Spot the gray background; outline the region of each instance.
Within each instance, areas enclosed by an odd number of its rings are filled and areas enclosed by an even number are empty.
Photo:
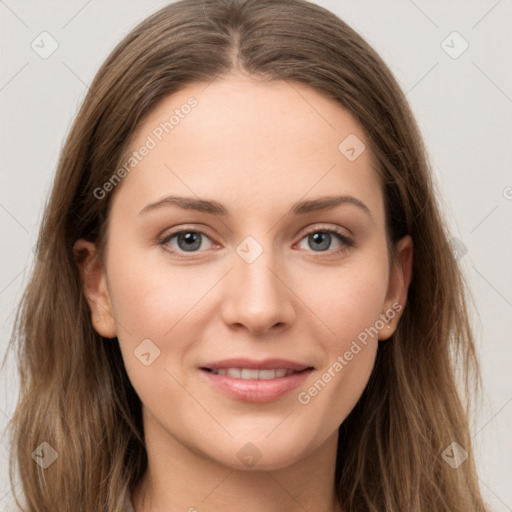
[[[512,310],[512,178],[511,167],[512,71],[509,63],[512,44],[512,4],[511,0],[445,1],[438,0],[348,1],[316,1],[337,14],[369,41],[391,68],[406,94],[420,125],[428,148],[462,266],[475,299],[474,319],[484,382],[484,397],[473,419],[472,430],[482,491],[494,511],[512,511],[511,463],[512,389],[510,383]],[[76,0],[46,1],[0,0],[0,79],[1,135],[0,243],[2,262],[0,269],[0,348],[3,356],[11,330],[14,306],[29,275],[38,225],[64,139],[95,72],[117,42],[135,24],[168,2]],[[17,393],[16,375],[12,356],[0,381],[0,429],[6,426],[14,409]],[[0,452],[0,510],[10,509],[11,497],[7,476],[8,444],[3,437]],[[45,60],[31,48],[32,42],[50,48],[49,36],[39,36],[46,30],[58,44],[56,51]],[[467,41],[468,49],[457,57]],[[456,30],[463,39],[450,35]]]

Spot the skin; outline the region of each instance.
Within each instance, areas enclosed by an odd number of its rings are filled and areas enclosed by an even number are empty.
[[[82,265],[84,285],[96,331],[107,338],[118,338],[127,372],[143,404],[143,421],[148,454],[148,472],[132,494],[136,512],[174,510],[271,512],[340,510],[333,487],[338,428],[359,399],[373,369],[378,341],[389,338],[396,328],[401,312],[397,312],[306,406],[298,402],[298,394],[312,386],[364,330],[374,324],[394,303],[404,306],[411,276],[412,242],[409,236],[398,242],[396,259],[388,260],[383,197],[366,134],[349,113],[338,104],[303,85],[281,81],[263,83],[247,76],[231,75],[210,83],[190,86],[163,100],[140,125],[129,149],[137,150],[158,125],[193,95],[199,103],[119,184],[112,199],[106,251],[99,259],[95,245],[82,239],[75,246],[88,254]],[[250,403],[230,398],[212,387],[198,367],[208,362],[237,356],[256,359],[283,358],[306,363],[315,368],[303,385],[270,403]],[[212,199],[221,203],[231,212],[226,217],[167,205],[140,215],[142,208],[171,194]],[[371,214],[348,202],[326,211],[297,215],[286,215],[293,202],[331,195],[350,195],[365,203]],[[157,238],[179,228],[204,232],[200,248],[187,252],[176,236],[166,245],[183,255],[183,259],[165,251]],[[349,161],[337,147],[350,134],[355,134],[367,147],[355,161]],[[144,339],[151,339],[161,354],[147,367],[132,353]],[[247,236],[252,236],[264,251],[249,264],[235,250]],[[318,251],[310,234],[338,228],[355,243],[347,246],[333,235]],[[250,468],[237,455],[249,442],[256,446],[261,458]]]

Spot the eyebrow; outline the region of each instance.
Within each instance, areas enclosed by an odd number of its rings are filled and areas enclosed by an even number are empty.
[[[191,210],[222,216],[229,216],[230,214],[227,208],[220,203],[214,200],[180,196],[168,196],[156,202],[146,205],[139,213],[140,216],[169,205],[176,206],[182,209]],[[294,203],[288,211],[288,215],[301,215],[328,210],[343,204],[350,204],[357,207],[368,215],[373,220],[371,212],[367,205],[355,197],[347,195],[341,196],[325,196],[310,200],[305,200]]]

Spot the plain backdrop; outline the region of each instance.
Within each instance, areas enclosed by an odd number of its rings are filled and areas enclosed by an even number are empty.
[[[510,52],[512,45],[512,4],[510,0],[449,1],[403,0],[327,1],[316,1],[345,20],[375,48],[393,71],[413,108],[424,137],[449,220],[454,245],[475,299],[474,319],[483,374],[484,395],[473,421],[472,428],[481,488],[493,511],[512,511],[511,462],[512,389],[510,375],[512,347],[512,164],[512,75]],[[0,296],[1,332],[0,347],[3,357],[11,331],[15,304],[29,276],[34,255],[33,251],[42,211],[56,167],[59,152],[79,106],[96,71],[117,42],[138,22],[168,2],[161,1],[111,0],[66,0],[54,1],[0,0],[0,98],[1,118],[0,133],[1,177],[0,200]],[[14,361],[11,355],[0,380],[0,428],[7,426],[15,406],[18,389]],[[11,495],[7,472],[8,442],[3,437],[0,454],[0,510],[10,509]],[[41,55],[43,37],[45,52],[57,48],[50,56]]]

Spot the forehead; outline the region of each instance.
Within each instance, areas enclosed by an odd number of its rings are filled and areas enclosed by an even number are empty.
[[[171,193],[210,197],[214,197],[224,204],[283,206],[304,198],[337,193],[362,195],[378,209],[381,205],[380,190],[373,157],[364,131],[346,109],[333,100],[302,84],[286,81],[263,82],[250,78],[230,76],[207,83],[191,85],[162,100],[144,120],[136,131],[124,159],[125,163],[131,158],[133,165],[121,183],[123,191],[113,199],[142,208],[149,201]],[[135,162],[133,152],[138,154]]]

